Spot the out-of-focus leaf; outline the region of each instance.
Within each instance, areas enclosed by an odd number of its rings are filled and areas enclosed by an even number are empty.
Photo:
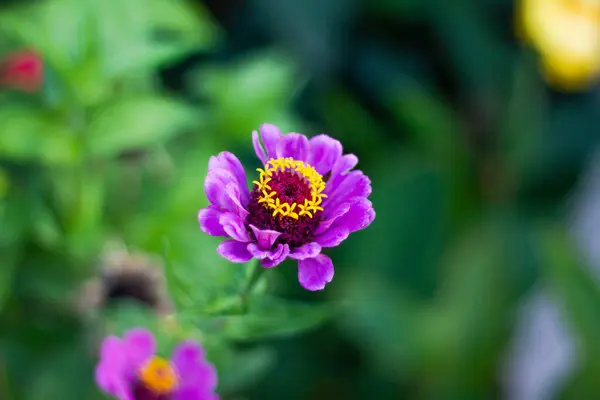
[[[194,3],[193,6],[188,2],[184,0],[153,0],[152,6],[147,8],[151,15],[151,20],[153,25],[153,29],[166,34],[177,35],[177,39],[187,41],[189,45],[193,45],[196,51],[208,49],[217,41],[220,33],[210,15],[209,11],[204,7],[202,3]]]
[[[105,190],[105,179],[103,171],[100,166],[93,166],[89,165],[77,170],[74,175],[70,177],[76,181],[74,183],[75,189],[72,193],[71,204],[66,216],[68,246],[73,256],[80,257],[90,256],[99,250],[102,245],[102,237],[104,234],[102,221]]]
[[[229,357],[219,360],[221,361],[217,366],[218,370],[223,372],[219,376],[219,392],[224,393],[238,391],[255,383],[268,375],[268,371],[275,363],[276,359],[276,355],[274,351],[267,347],[257,347],[249,350],[239,351],[231,353]]]
[[[42,398],[68,399],[77,397],[92,400],[99,400],[103,399],[97,389],[92,385],[93,368],[92,359],[89,355],[89,350],[82,339],[77,342],[53,348],[52,353],[39,357],[39,366],[32,371],[34,375],[32,382],[24,388],[25,393],[23,398],[29,400],[44,399]]]
[[[32,199],[30,213],[31,211],[31,216],[30,216],[33,226],[34,233],[41,244],[50,247],[54,247],[58,245],[63,237],[56,217],[47,206],[47,205],[42,202],[42,199]]]
[[[5,172],[1,167],[0,170],[0,202],[6,195],[10,185],[10,181],[9,178]]]
[[[172,137],[191,125],[194,120],[192,111],[182,104],[176,101],[158,97],[146,96],[118,100],[96,111],[91,120],[87,134],[87,141],[88,151],[95,156],[114,156],[128,150],[139,149],[159,144]]]
[[[264,122],[278,123],[282,121],[289,122],[290,118],[285,116],[289,104],[298,86],[297,74],[293,65],[290,60],[278,54],[266,53],[259,54],[243,59],[232,65],[216,65],[204,68],[198,72],[194,78],[194,85],[200,94],[209,98],[214,103],[214,111],[212,115],[219,132],[237,132],[245,136]],[[293,127],[281,126],[283,130]]]
[[[105,74],[109,76],[114,76],[143,68],[153,68],[193,50],[207,48],[213,45],[217,36],[216,29],[202,8],[196,14],[184,1],[152,0],[125,0],[115,4],[96,0],[91,8],[97,15],[96,25],[101,49],[101,60]]]
[[[335,88],[325,93],[317,99],[318,103],[317,107],[322,111],[322,117],[332,129],[342,137],[345,146],[350,146],[361,149],[361,154],[367,156],[377,151],[383,145],[385,138],[385,129],[376,119],[372,117],[366,109],[359,103],[357,98],[350,92],[341,88]]]
[[[22,198],[22,193],[18,194],[11,194],[7,198],[0,200],[0,225],[3,229],[0,229],[0,246],[5,246],[12,245],[21,240],[27,229],[29,220],[28,209],[22,206],[26,200]]]
[[[84,12],[87,7],[88,0],[50,0],[39,2],[23,2],[16,6],[7,9],[0,13],[0,29],[4,34],[13,37],[41,52],[46,60],[63,72],[67,71],[74,62],[82,56],[85,49],[88,33],[85,28],[89,20],[85,16]]]
[[[135,328],[143,328],[152,332],[156,338],[158,353],[162,355],[167,356],[172,353],[173,346],[177,344],[178,340],[170,335],[163,325],[161,325],[161,321],[157,315],[152,309],[140,304],[126,301],[112,305],[103,311],[104,328],[106,335],[111,334],[122,337],[128,330]],[[193,335],[189,335],[186,339],[195,339]]]
[[[195,49],[204,49],[213,45],[217,38],[217,29],[205,10],[199,6],[193,9],[183,0],[124,0],[119,2],[96,0],[50,0],[42,2],[32,2],[23,6],[11,8],[0,15],[0,29],[42,52],[48,61],[54,65],[65,79],[88,65],[89,60],[94,60],[95,65],[101,66],[102,74],[96,75],[94,81],[102,77],[112,77],[135,70],[155,67]]]
[[[576,330],[575,334],[581,342],[585,368],[583,373],[589,393],[598,393],[600,389],[600,381],[588,378],[600,375],[600,342],[597,338],[600,334],[600,287],[584,268],[585,263],[581,255],[574,245],[571,238],[567,235],[566,231],[557,226],[546,229],[540,232],[540,241],[542,253],[543,278],[560,297],[572,325]]]
[[[143,327],[153,331],[157,329],[158,320],[156,315],[152,310],[147,307],[132,303],[128,302],[116,305],[109,308],[104,311],[104,317],[107,323],[107,330],[111,333],[120,336],[133,327]]]
[[[0,156],[16,160],[37,161],[52,165],[72,165],[78,159],[80,152],[74,133],[65,127],[64,122],[56,120],[42,112],[26,108],[10,107],[1,107],[0,114]]]
[[[69,307],[70,296],[81,281],[83,277],[88,275],[89,265],[83,264],[78,261],[74,261],[70,255],[53,250],[48,250],[35,245],[22,247],[23,257],[15,274],[14,292],[22,299],[33,299],[43,303],[43,306],[57,308],[62,311],[65,307]]]
[[[549,105],[545,89],[541,80],[534,68],[533,62],[527,57],[523,56],[515,66],[512,89],[507,102],[500,143],[504,168],[509,169],[514,179],[519,179],[523,169],[539,152],[541,141],[545,139],[543,134],[548,128]]]
[[[393,18],[396,20],[414,20],[420,18],[423,10],[426,6],[424,2],[417,0],[379,0],[366,3],[370,10],[379,17],[386,19]]]
[[[0,312],[1,312],[7,299],[10,294],[14,271],[17,267],[20,256],[20,250],[16,245],[8,248],[0,246],[0,252],[2,255],[2,261],[0,261]]]
[[[431,379],[424,385],[433,398],[464,398],[473,396],[485,398],[490,397],[496,375],[496,365],[501,356],[514,319],[514,308],[527,289],[531,287],[537,276],[537,261],[532,234],[528,225],[509,212],[496,211],[465,233],[451,250],[443,263],[446,267],[444,284],[440,289],[435,310],[424,319],[422,335],[427,352],[422,354],[422,359]]]
[[[213,332],[235,340],[252,340],[295,335],[315,328],[326,321],[331,317],[334,307],[329,304],[307,304],[288,301],[271,297],[261,297],[250,298],[246,314],[214,317],[206,317],[198,316],[199,327],[207,332]]]
[[[366,354],[374,368],[385,374],[403,374],[412,371],[419,363],[419,356],[422,351],[421,340],[420,304],[392,285],[391,281],[365,272],[360,272],[342,279],[343,284],[337,292],[346,299],[339,321],[343,334],[366,350]]]
[[[538,211],[547,204],[563,198],[567,190],[571,189],[574,181],[600,142],[600,136],[593,127],[600,125],[600,115],[597,103],[582,97],[574,97],[562,102],[553,103],[549,114],[548,129],[544,131],[540,141],[531,145],[531,156],[521,158],[522,166],[522,173],[520,181],[520,195],[524,197],[534,195],[532,208]],[[543,192],[543,199],[535,195]]]
[[[425,88],[415,83],[402,90],[393,91],[394,95],[391,100],[392,110],[395,116],[402,124],[408,128],[408,132],[416,143],[424,149],[426,153],[441,162],[445,163],[451,168],[455,168],[464,162],[467,155],[465,138],[455,114],[450,108],[440,97],[438,93],[430,92]]]
[[[443,249],[443,229],[449,218],[447,205],[448,197],[447,184],[440,168],[431,165],[406,154],[401,154],[392,164],[387,157],[382,157],[381,169],[374,171],[371,176],[374,189],[372,199],[375,209],[385,210],[385,218],[377,217],[373,223],[366,231],[354,233],[342,246],[345,250],[336,258],[336,265],[352,265],[362,269],[368,270],[370,274],[378,274],[402,285],[419,296],[428,297],[435,292],[437,261]],[[373,262],[375,254],[377,262]]]
[[[473,95],[476,100],[481,94],[497,93],[506,83],[508,67],[511,59],[509,49],[505,44],[486,14],[482,3],[468,0],[458,0],[451,3],[441,0],[435,0],[430,6],[426,7],[425,11],[432,22],[437,37],[447,51],[445,59],[451,65],[466,93]]]

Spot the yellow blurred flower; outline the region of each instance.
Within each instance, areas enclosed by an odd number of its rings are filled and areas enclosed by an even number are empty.
[[[570,90],[576,90],[585,89],[600,79],[600,0],[520,0],[519,19],[519,28],[526,41],[536,48],[540,55],[544,74],[548,82],[559,89]]]

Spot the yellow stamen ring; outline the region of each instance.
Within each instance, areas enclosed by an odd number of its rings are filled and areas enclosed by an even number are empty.
[[[289,217],[297,220],[300,217],[305,215],[311,218],[318,211],[323,211],[323,207],[319,206],[328,195],[322,193],[325,188],[325,183],[322,176],[310,165],[301,161],[295,160],[290,157],[286,158],[280,157],[281,158],[271,159],[266,163],[264,169],[258,167],[259,176],[258,181],[253,181],[261,195],[258,199],[258,203],[264,203],[265,207],[273,210],[272,216]],[[277,194],[268,184],[273,178],[273,174],[279,172],[294,172],[306,180],[311,192],[311,199],[305,199],[304,204],[300,204],[283,202],[276,196]]]
[[[144,365],[140,371],[139,378],[146,388],[158,395],[165,395],[170,393],[178,385],[178,378],[176,373],[170,362],[160,357],[154,357]]]

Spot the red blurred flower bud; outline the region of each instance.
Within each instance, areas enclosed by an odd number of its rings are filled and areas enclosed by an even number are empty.
[[[12,89],[27,92],[35,92],[39,90],[43,83],[43,62],[41,57],[37,52],[30,50],[22,50],[11,53],[0,60],[0,85]]]

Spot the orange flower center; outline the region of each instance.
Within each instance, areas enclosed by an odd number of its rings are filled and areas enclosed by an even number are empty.
[[[154,357],[141,368],[139,378],[146,388],[158,395],[164,395],[169,393],[178,385],[178,377],[175,370],[169,361],[159,357]]]

